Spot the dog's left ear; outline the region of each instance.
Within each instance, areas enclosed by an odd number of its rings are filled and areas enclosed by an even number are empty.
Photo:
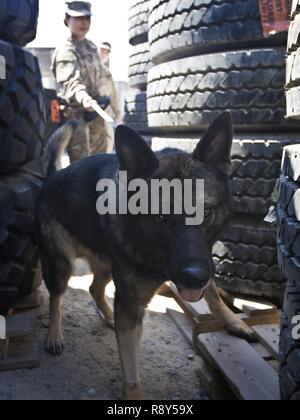
[[[160,163],[154,153],[141,136],[131,128],[123,125],[117,127],[115,136],[116,146],[116,152],[120,165],[120,171],[127,171],[129,178],[142,177],[147,175],[152,170],[156,169]]]
[[[233,139],[233,120],[230,112],[224,112],[210,126],[197,146],[193,154],[193,159],[210,164],[225,175],[230,175],[231,169],[231,151]]]

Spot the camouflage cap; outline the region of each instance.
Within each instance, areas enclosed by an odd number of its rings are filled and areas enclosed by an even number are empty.
[[[92,16],[91,7],[91,3],[86,1],[69,1],[67,2],[66,3],[66,14],[67,14],[72,17]]]

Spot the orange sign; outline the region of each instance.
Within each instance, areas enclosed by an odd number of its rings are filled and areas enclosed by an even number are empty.
[[[55,100],[52,100],[51,103],[51,118],[52,122],[56,124],[60,124],[61,122],[60,110],[60,106],[59,101]]]
[[[261,19],[264,36],[268,37],[277,33],[287,31],[289,27],[290,16],[292,3],[292,0],[259,0]]]

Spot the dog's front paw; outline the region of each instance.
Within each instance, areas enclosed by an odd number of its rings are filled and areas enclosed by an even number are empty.
[[[237,337],[247,340],[249,342],[254,342],[258,341],[253,330],[245,324],[242,320],[236,319],[234,321],[229,324],[226,325],[226,328],[229,333],[230,334]]]
[[[49,334],[46,341],[45,345],[45,349],[47,353],[51,354],[53,356],[59,356],[63,353],[64,349],[64,341],[62,335],[58,334],[59,335],[55,335]]]

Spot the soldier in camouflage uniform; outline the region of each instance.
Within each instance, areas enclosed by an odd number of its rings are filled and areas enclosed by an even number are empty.
[[[100,46],[99,53],[102,66],[106,68],[106,72],[103,72],[103,75],[101,79],[101,90],[102,94],[107,96],[111,98],[110,109],[109,107],[108,112],[113,119],[115,120],[117,125],[123,124],[123,113],[121,109],[119,97],[116,85],[114,81],[111,73],[109,69],[109,61],[112,47],[110,43],[104,41]],[[109,141],[109,152],[112,152],[114,148],[114,132],[112,127],[108,126],[108,130],[107,134]]]
[[[52,69],[58,85],[58,95],[65,104],[64,115],[66,119],[76,119],[80,121],[79,126],[74,135],[68,150],[71,162],[78,160],[96,153],[102,153],[107,151],[109,142],[107,135],[107,129],[105,121],[100,117],[94,118],[91,122],[87,123],[86,116],[91,115],[93,111],[92,106],[94,100],[99,100],[101,92],[101,80],[106,77],[107,70],[102,66],[98,53],[97,48],[93,43],[85,38],[90,28],[91,22],[91,3],[84,1],[74,1],[66,3],[67,7],[65,23],[69,28],[71,33],[69,38],[61,47],[56,49],[52,61]]]

